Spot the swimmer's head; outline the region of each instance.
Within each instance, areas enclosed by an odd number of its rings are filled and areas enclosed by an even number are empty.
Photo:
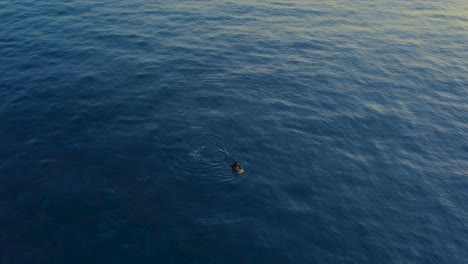
[[[235,161],[237,162],[234,162],[231,166],[231,167],[235,172],[239,172],[238,173],[243,171],[243,170],[239,162]]]

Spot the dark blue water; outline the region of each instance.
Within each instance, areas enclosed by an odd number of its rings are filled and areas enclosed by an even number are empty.
[[[35,263],[468,263],[468,6],[465,0],[441,1],[149,1],[145,0],[91,1],[0,1],[0,264]],[[232,173],[228,164],[239,159],[247,172],[240,177]]]

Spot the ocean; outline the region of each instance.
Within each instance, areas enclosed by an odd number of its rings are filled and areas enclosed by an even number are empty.
[[[350,0],[168,1],[164,0],[68,1],[0,0],[0,264],[46,263],[352,263],[468,263],[468,4],[465,0],[368,1]],[[241,175],[234,173],[229,166],[237,160],[246,171]]]

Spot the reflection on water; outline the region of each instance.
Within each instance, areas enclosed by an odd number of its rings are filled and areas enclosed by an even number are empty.
[[[242,0],[160,1],[132,0],[98,1],[28,0],[0,2],[0,263],[221,263],[468,263],[468,180],[467,176],[468,126],[468,6],[466,0],[363,1],[359,0]],[[236,159],[246,168],[246,175],[235,175],[229,166]]]

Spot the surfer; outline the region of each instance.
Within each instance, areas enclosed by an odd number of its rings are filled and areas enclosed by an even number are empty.
[[[243,174],[245,172],[244,169],[243,169],[238,161],[235,161],[231,166],[231,167],[235,173],[239,174]]]

